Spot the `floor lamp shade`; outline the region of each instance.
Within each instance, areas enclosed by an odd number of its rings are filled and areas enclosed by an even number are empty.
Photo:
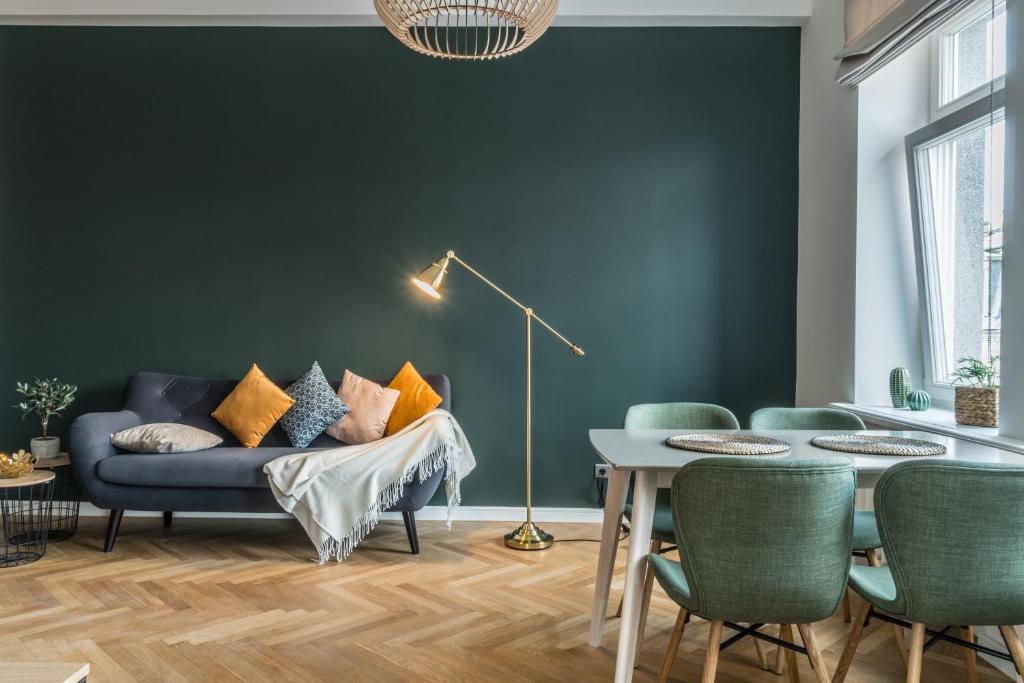
[[[411,280],[421,291],[434,298],[440,299],[442,289],[447,273],[448,267],[453,255],[451,254],[435,262],[426,268],[418,275]]]
[[[505,545],[518,550],[537,550],[550,547],[554,540],[552,536],[537,527],[532,519],[532,323],[536,322],[569,347],[573,354],[579,358],[585,355],[581,347],[571,342],[535,314],[532,308],[525,306],[470,266],[452,251],[448,251],[445,257],[435,262],[411,280],[421,292],[440,300],[443,285],[450,264],[455,261],[518,308],[525,315],[526,329],[526,430],[525,454],[526,458],[526,521],[504,537]]]

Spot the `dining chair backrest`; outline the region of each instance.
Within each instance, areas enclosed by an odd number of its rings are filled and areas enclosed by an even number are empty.
[[[895,584],[894,611],[907,621],[936,624],[1007,625],[1024,624],[1024,466],[921,460],[892,465],[879,479],[874,492],[875,511],[884,552]]]
[[[758,410],[750,416],[750,428],[754,430],[862,430],[866,428],[860,417],[848,411],[829,408],[798,408],[772,407]]]
[[[852,464],[835,460],[779,460],[744,457],[713,457],[690,462],[675,475],[672,486],[673,519],[683,571],[689,585],[697,615],[708,619],[758,623],[807,624],[826,618],[836,609],[845,589],[850,561],[856,477]]]
[[[726,408],[717,405],[704,403],[674,402],[672,403],[646,404],[634,405],[628,408],[624,421],[624,428],[629,429],[739,429],[740,425],[734,414]]]

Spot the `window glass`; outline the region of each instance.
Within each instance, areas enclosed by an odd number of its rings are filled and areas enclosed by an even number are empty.
[[[917,172],[924,267],[933,373],[936,383],[947,383],[960,358],[969,356],[986,359],[999,355],[1001,291],[1004,124],[1001,111],[916,147],[915,154]]]
[[[938,105],[942,107],[979,89],[993,80],[1004,76],[1006,68],[1006,21],[1005,4],[997,4],[994,24],[990,3],[983,3],[962,21],[940,35],[939,79],[940,83]]]

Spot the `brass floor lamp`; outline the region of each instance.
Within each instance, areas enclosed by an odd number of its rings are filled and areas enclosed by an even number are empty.
[[[505,545],[513,549],[526,550],[537,550],[550,547],[554,540],[553,536],[538,528],[532,519],[532,461],[531,457],[532,427],[532,322],[535,321],[568,346],[576,357],[585,356],[583,349],[571,342],[535,314],[532,308],[525,306],[470,266],[452,251],[448,251],[445,257],[433,263],[412,280],[415,285],[433,298],[440,299],[442,287],[451,263],[456,262],[521,310],[525,316],[526,324],[526,491],[526,522],[504,537]]]

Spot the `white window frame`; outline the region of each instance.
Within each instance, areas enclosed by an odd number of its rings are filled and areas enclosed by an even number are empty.
[[[981,18],[991,16],[992,8],[991,0],[978,0],[944,26],[938,30],[931,40],[931,54],[930,65],[931,77],[930,120],[934,122],[957,110],[989,97],[991,91],[989,82],[984,83],[972,90],[944,104],[945,95],[953,91],[954,85],[950,80],[952,73],[943,73],[942,65],[955,57],[955,34]],[[995,90],[1003,90],[1005,83],[1005,74],[996,78],[992,84]],[[998,0],[995,6],[1005,12],[1006,0]]]
[[[946,381],[938,381],[938,377],[947,377],[951,368],[946,368],[945,338],[939,284],[931,274],[937,272],[937,252],[934,234],[922,226],[922,215],[932,215],[931,190],[927,179],[918,176],[920,158],[931,145],[958,134],[974,126],[985,127],[992,121],[1003,120],[1005,99],[1003,89],[994,93],[991,101],[986,97],[960,107],[922,129],[908,135],[905,140],[915,247],[915,257],[918,280],[918,290],[921,294],[922,337],[924,360],[924,386],[939,400],[950,402],[953,398],[953,384]],[[992,120],[993,109],[997,114]]]

